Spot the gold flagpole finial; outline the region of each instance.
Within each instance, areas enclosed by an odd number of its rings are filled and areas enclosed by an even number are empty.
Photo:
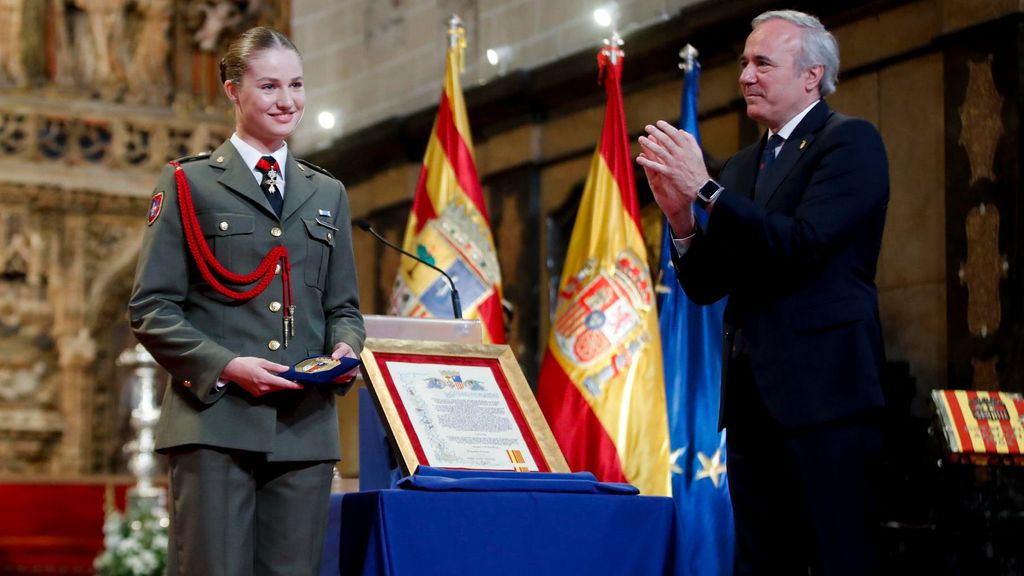
[[[680,69],[687,73],[692,70],[700,53],[690,44],[686,44],[679,52],[678,55],[680,59],[680,63],[678,65]]]
[[[458,15],[453,13],[448,23],[448,30],[449,50],[457,50],[456,57],[458,64],[460,73],[464,71],[464,51],[466,47],[465,29],[463,21]]]

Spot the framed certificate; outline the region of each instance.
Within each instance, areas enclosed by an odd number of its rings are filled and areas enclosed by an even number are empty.
[[[361,355],[364,375],[368,388],[385,425],[399,464],[406,475],[414,473],[419,465],[446,468],[513,471],[568,472],[568,466],[509,347],[505,345],[466,344],[368,338]]]

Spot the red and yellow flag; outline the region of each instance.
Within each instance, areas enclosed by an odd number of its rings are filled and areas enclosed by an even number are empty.
[[[647,495],[670,495],[670,459],[659,327],[652,281],[642,234],[620,86],[622,51],[612,45],[597,55],[607,95],[607,107],[601,139],[594,154],[564,265],[555,313],[538,384],[538,401],[569,464],[573,471],[589,470],[605,481],[630,482]]]
[[[474,152],[465,104],[459,78],[465,41],[464,30],[459,22],[453,22],[449,35],[445,81],[437,116],[431,133],[404,238],[403,247],[446,271],[455,281],[461,299],[464,318],[480,318],[486,342],[504,343],[505,337],[501,299],[501,276],[483,195],[476,169]],[[407,257],[402,257],[391,298],[390,313],[405,316],[452,318],[452,306],[447,281],[435,271]]]
[[[991,454],[1021,456],[1024,452],[1024,398],[1019,394],[1006,392],[963,390],[932,390],[932,396],[951,453],[957,454],[978,455]]]

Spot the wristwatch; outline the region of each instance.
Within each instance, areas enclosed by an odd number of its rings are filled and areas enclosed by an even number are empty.
[[[724,189],[718,182],[712,179],[708,179],[699,189],[696,196],[695,203],[701,208],[707,210],[709,205],[711,205],[723,191]]]

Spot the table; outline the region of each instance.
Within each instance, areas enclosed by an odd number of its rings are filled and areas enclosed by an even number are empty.
[[[674,553],[678,536],[674,506],[671,498],[596,494],[532,492],[444,492],[409,490],[382,490],[339,495],[332,499],[332,528],[327,538],[338,537],[339,573],[345,575],[513,575],[543,576],[572,574],[645,575],[676,574]],[[325,562],[325,570],[332,570],[331,559]]]

